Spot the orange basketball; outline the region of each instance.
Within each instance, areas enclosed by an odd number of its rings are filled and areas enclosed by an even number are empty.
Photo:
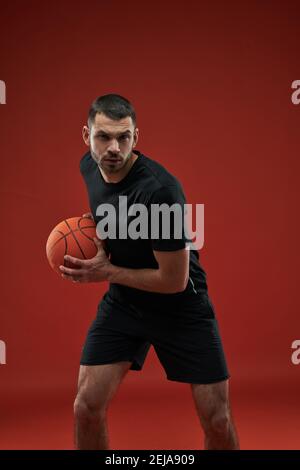
[[[83,217],[74,217],[62,221],[52,230],[48,238],[46,246],[46,254],[51,267],[60,274],[59,266],[62,265],[69,267],[74,267],[64,259],[64,255],[69,255],[81,259],[89,259],[95,256],[97,252],[97,248],[93,240],[93,237],[97,237],[96,232],[96,226],[94,222],[91,218]]]

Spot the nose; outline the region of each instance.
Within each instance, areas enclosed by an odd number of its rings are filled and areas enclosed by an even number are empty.
[[[119,144],[118,140],[116,139],[112,139],[108,148],[108,151],[112,152],[115,153],[113,152],[118,152],[120,151]]]

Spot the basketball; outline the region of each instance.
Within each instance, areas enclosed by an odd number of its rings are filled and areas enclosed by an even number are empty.
[[[72,217],[64,220],[54,227],[49,236],[46,245],[46,254],[50,265],[54,270],[60,274],[59,266],[63,265],[67,267],[74,267],[73,264],[64,260],[64,255],[69,255],[81,259],[89,259],[95,256],[98,250],[94,242],[93,237],[97,238],[96,231],[96,226],[93,220],[87,217]]]

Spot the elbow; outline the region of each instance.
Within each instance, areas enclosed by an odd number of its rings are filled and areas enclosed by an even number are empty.
[[[165,292],[171,294],[175,293],[179,293],[185,291],[188,281],[189,278],[187,277],[183,278],[185,279],[172,280],[174,281],[167,286],[167,292]]]
[[[185,291],[189,280],[189,279],[188,275],[187,277],[185,277],[179,286],[179,288],[178,292],[182,292]]]

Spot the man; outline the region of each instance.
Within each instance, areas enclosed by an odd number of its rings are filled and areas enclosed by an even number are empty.
[[[99,305],[97,315],[89,330],[81,356],[78,391],[74,406],[75,416],[75,440],[77,449],[109,449],[106,414],[110,401],[128,370],[141,370],[149,348],[153,346],[169,380],[173,380],[190,384],[197,412],[205,434],[205,449],[239,449],[238,439],[233,422],[229,402],[228,381],[229,377],[213,306],[208,295],[205,273],[200,265],[198,251],[185,248],[187,240],[184,234],[179,238],[175,236],[175,218],[168,238],[164,238],[160,229],[158,237],[136,238],[108,237],[105,241],[105,250],[101,241],[95,239],[98,249],[97,255],[91,260],[79,260],[70,256],[65,256],[65,261],[73,263],[73,268],[61,266],[62,277],[74,282],[94,282],[109,281],[109,289],[104,295]],[[186,200],[180,184],[163,166],[135,150],[139,135],[134,108],[128,100],[116,94],[109,94],[96,98],[89,111],[88,126],[83,126],[83,138],[90,151],[80,161],[80,169],[86,184],[92,213],[84,215],[92,217],[98,225],[104,218],[98,207],[102,204],[111,204],[119,215],[120,196],[126,196],[128,205],[141,204],[148,208],[154,204],[179,204],[182,208]]]

